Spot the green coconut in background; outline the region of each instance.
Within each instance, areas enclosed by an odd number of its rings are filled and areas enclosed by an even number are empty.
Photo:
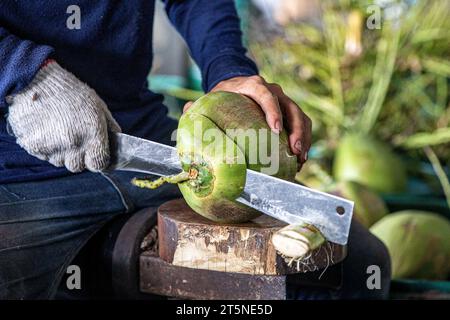
[[[381,239],[387,247],[391,257],[392,265],[392,278],[398,278],[423,279],[434,280],[445,280],[450,272],[450,222],[440,215],[430,212],[411,210],[406,210],[395,213],[389,214],[371,227],[370,231],[376,236]]]
[[[333,166],[333,172],[334,176],[337,181],[355,181],[369,187],[373,190],[382,193],[399,193],[404,191],[406,186],[407,178],[405,167],[399,157],[385,144],[367,135],[354,133],[350,133],[345,135],[341,140],[335,154]]]

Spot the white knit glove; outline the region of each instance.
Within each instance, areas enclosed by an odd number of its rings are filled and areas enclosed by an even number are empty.
[[[60,167],[64,166],[72,172],[80,172],[86,168],[92,171],[98,171],[103,169],[108,165],[109,155],[108,130],[119,133],[120,127],[113,118],[106,105],[96,92],[58,64],[52,60],[41,68],[27,88],[15,95],[7,98],[10,105],[7,119],[9,127],[17,138],[17,143],[30,154],[42,160],[48,161],[55,166]]]

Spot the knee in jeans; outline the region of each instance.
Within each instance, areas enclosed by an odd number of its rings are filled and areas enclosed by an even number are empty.
[[[383,242],[373,235],[368,230],[357,223],[353,223],[349,240],[349,250],[348,255],[344,263],[344,284],[342,293],[342,297],[353,299],[384,299],[388,298],[390,286],[391,270],[391,260],[387,249]]]
[[[376,269],[370,269],[371,272],[379,272],[379,281],[380,287],[375,290],[368,290],[366,298],[371,299],[387,299],[389,295],[390,284],[391,278],[391,261],[389,253],[384,243],[377,238],[371,234],[372,239],[371,252],[370,260],[368,260],[368,268],[370,265],[375,266]],[[368,269],[368,277],[371,274]]]
[[[381,271],[382,278],[386,279],[386,278],[390,279],[391,273],[391,259],[387,248],[381,240],[374,236],[372,236],[373,238],[374,243],[373,258],[373,264],[379,266]]]

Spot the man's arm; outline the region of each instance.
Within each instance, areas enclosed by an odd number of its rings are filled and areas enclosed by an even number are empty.
[[[59,167],[64,166],[69,170],[75,172],[81,171],[86,168],[93,171],[97,171],[106,168],[109,159],[108,129],[112,131],[120,131],[120,127],[115,121],[105,104],[92,88],[83,83],[68,71],[63,68],[55,61],[48,58],[53,51],[51,47],[34,43],[11,34],[4,28],[0,27],[0,109],[7,109],[7,121],[9,126],[16,138],[16,142],[30,154],[40,159]]]
[[[164,0],[166,4],[166,11],[172,23],[187,42],[192,56],[198,65],[202,73],[203,85],[203,89],[207,92],[211,90],[220,81],[238,76],[249,76],[258,74],[257,68],[254,62],[246,56],[246,50],[242,44],[242,36],[239,19],[234,4],[233,0],[188,0],[184,1],[174,0]]]
[[[0,26],[0,108],[7,108],[6,96],[15,94],[22,90],[31,82],[43,63],[51,54],[53,50],[50,46],[40,45],[28,40],[21,39],[10,33],[4,28]]]
[[[202,71],[203,88],[206,92],[223,90],[240,93],[248,96],[258,103],[266,115],[266,120],[272,131],[279,133],[285,126],[289,133],[289,141],[292,152],[297,155],[300,165],[307,160],[307,154],[311,144],[311,121],[302,111],[283,91],[278,85],[268,83],[261,77],[257,75],[256,65],[245,55],[246,51],[242,44],[239,19],[236,12],[233,0],[164,0],[169,18],[186,41],[193,57]],[[189,107],[191,103],[187,103],[185,109]]]

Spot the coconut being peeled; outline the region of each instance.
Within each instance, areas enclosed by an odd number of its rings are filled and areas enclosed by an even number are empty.
[[[162,177],[155,181],[149,181],[145,179],[134,179],[133,183],[138,186],[152,188],[158,187],[162,182],[177,183],[186,202],[195,212],[213,221],[221,223],[238,223],[248,221],[261,214],[257,211],[234,201],[243,191],[246,180],[246,170],[250,169],[291,181],[294,181],[297,170],[297,157],[290,152],[287,135],[284,131],[277,135],[273,134],[266,122],[264,114],[260,107],[252,100],[240,94],[222,91],[209,93],[195,101],[180,119],[177,134],[177,150],[183,171],[176,176]],[[312,225],[309,229],[302,228],[298,229],[300,233],[307,230],[306,241],[313,240],[305,254],[316,248],[319,242],[310,236],[312,232],[319,237],[324,238]],[[276,245],[277,249],[285,249]]]

